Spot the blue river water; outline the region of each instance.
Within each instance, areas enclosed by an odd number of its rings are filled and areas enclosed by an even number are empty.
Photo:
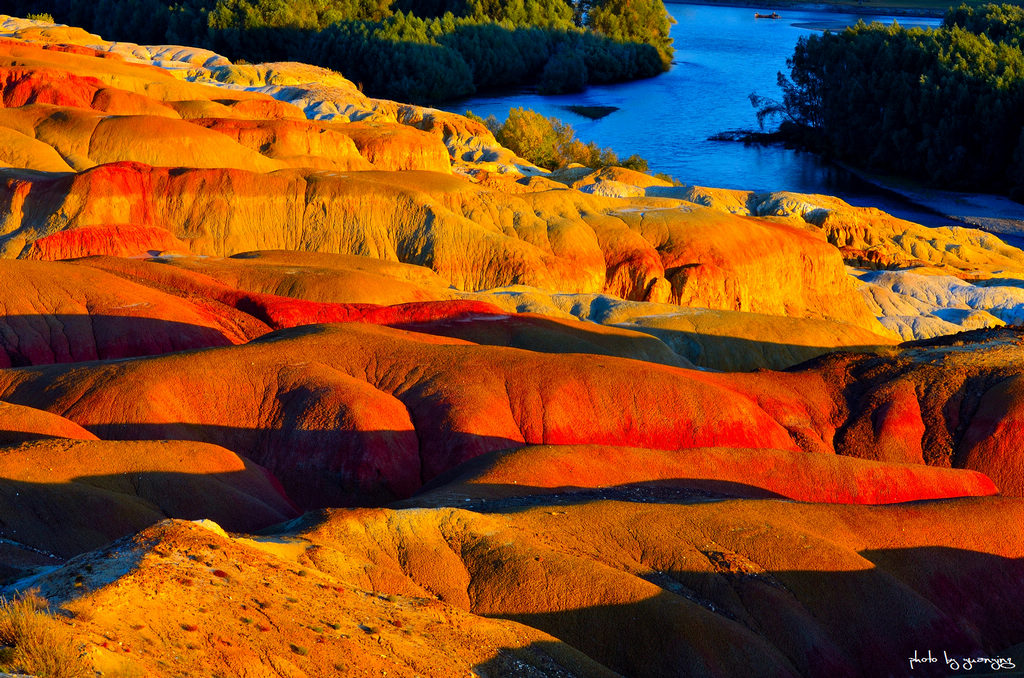
[[[782,97],[776,83],[778,71],[786,72],[786,62],[799,38],[816,32],[811,26],[840,27],[861,20],[889,23],[898,19],[902,25],[937,26],[941,19],[858,15],[807,9],[779,8],[780,20],[755,19],[755,12],[772,12],[770,4],[763,8],[665,4],[676,22],[672,29],[676,55],[671,70],[655,78],[607,86],[595,86],[573,95],[545,96],[529,91],[478,96],[446,105],[446,110],[505,118],[512,107],[526,107],[572,124],[578,138],[611,148],[622,157],[635,153],[648,160],[651,172],[664,172],[687,184],[753,190],[781,190],[838,195],[854,204],[876,206],[898,215],[932,225],[947,222],[896,197],[880,191],[819,160],[818,156],[778,147],[708,140],[715,133],[735,129],[757,129],[756,116],[747,96],[752,92],[775,98]],[[602,119],[591,120],[565,109],[568,105],[611,106],[619,109]]]

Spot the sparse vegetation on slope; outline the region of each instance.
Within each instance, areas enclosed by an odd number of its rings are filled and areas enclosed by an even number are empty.
[[[69,633],[45,611],[48,606],[47,601],[31,590],[12,600],[0,599],[0,671],[25,673],[42,678],[90,678],[94,674],[79,653]]]

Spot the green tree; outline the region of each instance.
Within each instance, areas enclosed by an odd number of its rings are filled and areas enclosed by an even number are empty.
[[[586,24],[591,30],[616,40],[626,42],[638,42],[652,45],[657,51],[665,67],[670,64],[673,56],[672,41],[669,33],[673,21],[661,0],[595,0],[587,13]]]

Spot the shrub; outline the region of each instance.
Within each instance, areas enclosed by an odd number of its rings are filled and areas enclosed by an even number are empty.
[[[78,652],[69,634],[63,626],[44,611],[47,606],[45,599],[39,596],[37,591],[30,591],[13,601],[0,598],[0,670],[9,672],[26,673],[45,678],[84,678],[93,676],[93,672]]]
[[[632,155],[622,161],[611,149],[598,147],[594,142],[584,142],[575,138],[575,132],[571,126],[553,117],[546,117],[530,109],[517,108],[511,110],[506,121],[502,124],[492,117],[484,121],[500,143],[520,156],[541,167],[552,169],[563,168],[575,163],[596,169],[611,166],[618,166],[645,172],[648,168],[647,162],[638,155]],[[471,115],[474,120],[480,121],[480,117]]]

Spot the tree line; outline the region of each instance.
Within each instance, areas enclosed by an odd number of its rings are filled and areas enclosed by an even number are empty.
[[[789,76],[778,74],[784,97],[779,102],[751,95],[761,121],[775,115],[782,119],[779,132],[820,152],[870,170],[916,178],[944,188],[1006,193],[1019,200],[1024,198],[1024,56],[1020,47],[1024,33],[1024,7],[991,4],[976,8],[965,6],[949,9],[939,29],[906,29],[898,25],[858,24],[842,32],[802,37],[788,62]]]
[[[479,90],[535,84],[544,93],[577,91],[588,85],[650,77],[667,69],[672,59],[671,20],[661,0],[91,0],[14,0],[13,12],[22,15],[45,12],[61,22],[82,27],[111,39],[151,44],[180,44],[206,47],[236,60],[261,61],[297,60],[328,67],[361,84],[367,94],[416,103],[432,103],[467,96]]]

